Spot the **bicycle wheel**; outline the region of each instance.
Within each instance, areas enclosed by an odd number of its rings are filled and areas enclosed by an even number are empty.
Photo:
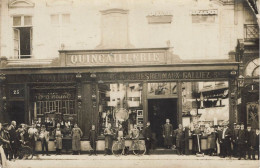
[[[144,155],[146,151],[146,148],[144,144],[140,143],[135,143],[132,148],[133,148],[133,151],[134,155]]]
[[[123,150],[122,144],[119,142],[115,142],[112,147],[112,153],[116,156],[118,156],[122,154]]]
[[[26,146],[22,147],[21,154],[22,152],[22,159],[32,159],[33,155],[32,148],[29,147],[29,146]]]

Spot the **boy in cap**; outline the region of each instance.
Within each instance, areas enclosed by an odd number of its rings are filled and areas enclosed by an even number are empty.
[[[96,150],[96,145],[97,137],[97,133],[95,129],[95,125],[92,125],[91,129],[89,133],[89,135],[90,145],[92,149],[90,150],[90,154],[88,155],[93,155],[91,154],[97,155]]]

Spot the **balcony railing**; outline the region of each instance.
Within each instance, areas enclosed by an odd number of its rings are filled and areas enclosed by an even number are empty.
[[[257,24],[245,24],[244,27],[244,40],[247,41],[254,41],[259,40],[259,29]]]

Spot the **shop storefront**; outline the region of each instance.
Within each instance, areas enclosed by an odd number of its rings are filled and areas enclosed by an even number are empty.
[[[1,81],[2,96],[6,98],[2,103],[4,108],[1,109],[1,115],[5,115],[10,120],[16,120],[20,123],[47,123],[50,128],[55,126],[57,122],[67,125],[78,123],[84,134],[82,141],[88,141],[87,136],[92,124],[96,125],[99,136],[98,150],[103,150],[104,137],[103,132],[108,123],[112,124],[113,128],[117,128],[119,124],[123,124],[126,134],[129,134],[129,130],[136,124],[141,131],[149,120],[153,131],[157,136],[159,148],[163,145],[161,134],[161,127],[168,117],[175,128],[180,124],[192,127],[193,123],[199,123],[202,129],[207,125],[217,125],[227,120],[231,123],[236,122],[237,117],[236,110],[236,96],[235,92],[237,85],[236,81],[238,64],[229,60],[221,60],[214,62],[193,63],[179,60],[171,53],[169,48],[158,48],[154,49],[135,49],[113,50],[69,51],[60,51],[60,56],[58,64],[43,68],[29,67],[16,69],[16,68],[9,69],[7,65],[3,70],[5,79]],[[24,116],[19,121],[17,116]],[[88,150],[84,146],[84,150]]]

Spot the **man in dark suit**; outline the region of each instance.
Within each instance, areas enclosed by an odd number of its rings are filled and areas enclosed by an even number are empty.
[[[253,160],[255,160],[255,152],[256,152],[258,156],[258,161],[259,159],[259,135],[260,131],[259,133],[259,128],[257,128],[254,134],[255,134],[254,137],[255,138],[252,145],[253,147],[253,151],[252,156],[253,154]]]
[[[173,128],[171,123],[170,125],[170,120],[168,119],[166,119],[166,124],[163,125],[163,132],[164,144],[167,149],[170,149],[172,146],[172,136]]]
[[[238,136],[238,132],[240,128],[240,125],[235,123],[234,122],[234,127],[232,131],[232,139],[233,149],[232,153],[233,157],[237,157],[238,152],[237,151],[237,144]]]
[[[246,161],[246,155],[245,151],[246,147],[245,149],[247,143],[247,139],[246,135],[247,137],[246,133],[247,135],[245,128],[244,130],[244,125],[245,124],[241,123],[240,129],[238,133],[238,150],[239,156],[238,160],[241,160],[241,156],[242,158],[243,156]]]
[[[223,142],[221,137],[222,135],[223,126],[221,125],[218,126],[217,134],[217,138],[219,145],[219,156],[222,157],[223,155]]]
[[[226,123],[222,124],[224,125],[224,127],[221,133],[221,140],[220,140],[222,144],[222,152],[223,150],[222,154],[224,155],[220,156],[224,158],[227,156],[231,158],[231,137],[232,133],[230,129],[229,127],[228,129],[228,124]]]
[[[254,147],[256,142],[255,143],[256,139],[256,131],[254,130],[252,130],[251,125],[247,125],[247,139],[248,137],[247,141],[248,141],[246,148],[247,148],[248,158],[249,159],[250,159],[251,161],[252,157],[251,158],[252,154],[254,159],[255,157]]]
[[[146,126],[143,131],[143,135],[145,139],[146,153],[147,154],[149,155],[150,153],[151,145],[152,137],[152,133],[150,125],[150,124],[149,120],[146,125]]]

